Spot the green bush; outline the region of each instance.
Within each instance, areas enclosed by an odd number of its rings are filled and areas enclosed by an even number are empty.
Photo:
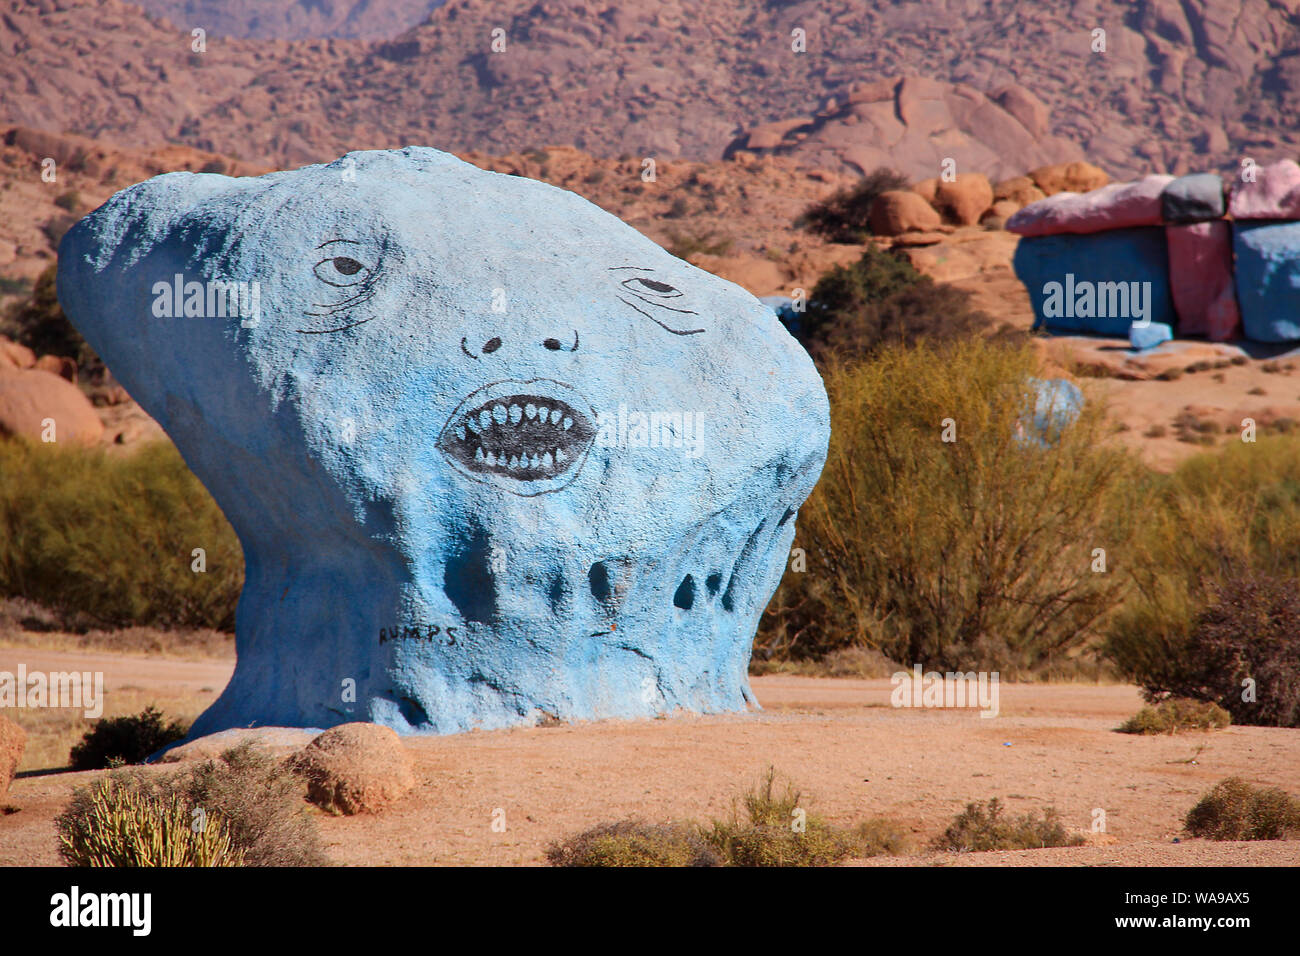
[[[125,457],[7,438],[0,445],[0,596],[25,598],[78,619],[105,626],[145,624],[163,627],[206,627],[231,632],[243,576],[242,556],[237,537],[216,505],[170,443],[158,443]],[[193,550],[204,548],[206,572],[193,571]]]
[[[901,256],[868,245],[858,263],[832,268],[817,281],[800,322],[799,339],[820,364],[833,355],[848,360],[868,357],[884,345],[969,338],[989,330],[993,324],[991,317],[969,306],[969,294],[951,286],[939,284],[918,271]]]
[[[647,824],[636,821],[622,821],[597,827],[563,841],[552,844],[547,851],[547,859],[552,865],[571,867],[677,867],[722,865],[722,857],[701,836],[697,827],[687,824]]]
[[[1146,706],[1117,729],[1121,732],[1141,735],[1172,734],[1186,730],[1205,730],[1226,728],[1231,722],[1231,714],[1214,703],[1183,698],[1173,698],[1152,706]]]
[[[896,170],[880,167],[852,186],[837,191],[829,197],[808,207],[796,221],[795,226],[804,228],[833,242],[852,243],[862,242],[870,234],[869,217],[871,207],[877,197],[883,192],[908,188],[908,179]]]
[[[243,854],[235,847],[225,821],[216,815],[196,819],[188,803],[138,772],[116,771],[87,788],[77,789],[68,808],[56,820],[60,855],[70,866],[105,867],[243,866]]]
[[[104,367],[101,360],[63,313],[56,294],[56,265],[52,264],[39,275],[28,300],[13,304],[0,322],[0,333],[30,348],[39,355],[50,354],[74,358],[83,377],[101,373]]]
[[[56,823],[62,857],[71,865],[110,866],[319,866],[327,863],[313,818],[304,803],[301,782],[270,755],[247,742],[197,766],[167,774],[118,769],[88,788],[79,788]]]
[[[998,798],[991,798],[986,805],[971,802],[934,843],[935,849],[959,852],[976,852],[1073,846],[1081,845],[1084,841],[1081,835],[1071,834],[1065,829],[1055,808],[1047,808],[1040,818],[1033,811],[1014,819],[1004,816],[1004,809]]]
[[[890,348],[866,364],[829,364],[824,376],[830,398],[832,427],[828,459],[819,483],[799,513],[795,548],[804,550],[805,571],[793,559],[762,621],[755,648],[760,658],[818,658],[843,647],[870,647],[892,660],[941,670],[998,669],[1006,674],[1058,666],[1096,635],[1099,623],[1122,596],[1120,578],[1109,569],[1123,560],[1131,496],[1139,470],[1133,457],[1108,440],[1103,407],[1091,401],[1048,449],[1017,440],[1016,429],[1028,410],[1027,380],[1038,370],[1033,351],[975,340],[939,347]],[[1107,573],[1093,572],[1098,547],[1106,549]],[[943,420],[954,420],[956,442],[942,441]]]
[[[151,705],[138,715],[100,719],[85,733],[82,740],[71,749],[69,761],[73,770],[94,770],[125,764],[140,764],[150,755],[161,748],[184,738],[189,726],[178,719],[166,724],[162,712]]]
[[[1229,777],[1221,781],[1189,811],[1184,824],[1187,832],[1193,836],[1216,840],[1272,840],[1300,838],[1300,802],[1279,788],[1262,788],[1252,785],[1237,777]]]
[[[1109,625],[1105,651],[1121,672],[1142,684],[1149,701],[1178,696],[1215,701],[1231,713],[1235,722],[1294,726],[1297,712],[1295,621],[1299,612],[1295,595],[1300,568],[1300,444],[1284,436],[1266,436],[1253,443],[1233,442],[1222,450],[1190,458],[1171,475],[1156,481],[1136,523],[1131,559],[1121,570],[1131,587],[1131,596]],[[1257,703],[1241,701],[1241,679],[1248,676],[1257,682]]]

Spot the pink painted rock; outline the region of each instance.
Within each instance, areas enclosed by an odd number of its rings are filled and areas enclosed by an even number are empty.
[[[1006,230],[1024,236],[1046,236],[1066,233],[1085,234],[1117,229],[1157,225],[1162,223],[1161,193],[1175,177],[1168,175],[1150,175],[1134,182],[1110,184],[1086,193],[1060,192],[1026,206],[1007,220]]]
[[[1233,274],[1233,244],[1230,224],[1225,220],[1213,220],[1198,223],[1166,226],[1171,291],[1179,322],[1179,335],[1203,335],[1214,341],[1225,341],[1236,337],[1240,334],[1241,317],[1236,298]]]
[[[1242,182],[1239,174],[1232,184],[1229,205],[1229,214],[1235,219],[1300,219],[1300,164],[1288,159],[1270,165],[1255,167],[1255,182]]]

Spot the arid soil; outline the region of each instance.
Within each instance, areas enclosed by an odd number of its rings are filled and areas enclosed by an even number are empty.
[[[745,715],[619,721],[404,739],[415,759],[416,791],[383,816],[318,817],[330,857],[338,864],[414,864],[525,865],[543,863],[547,844],[600,823],[624,818],[709,820],[729,814],[732,799],[771,765],[802,787],[808,809],[844,825],[875,816],[895,817],[914,833],[917,851],[904,857],[859,861],[871,865],[1300,865],[1300,842],[1224,843],[1179,839],[1183,815],[1217,780],[1236,773],[1254,782],[1300,790],[1300,732],[1248,727],[1164,737],[1133,737],[1113,730],[1141,704],[1136,688],[1119,685],[1003,685],[997,718],[981,718],[976,711],[894,709],[889,681],[767,676],[752,681],[763,711]],[[111,707],[121,687],[202,706],[232,671],[229,662],[165,660],[0,648],[0,669],[12,669],[20,658],[32,669],[103,668]],[[1055,806],[1069,828],[1087,834],[1089,844],[1077,848],[957,855],[923,849],[967,803],[997,796],[1016,814]],[[0,865],[57,864],[53,821],[74,787],[95,778],[90,772],[29,775],[14,780],[0,824]],[[279,753],[310,740],[309,731],[274,734]],[[1106,833],[1090,832],[1097,808],[1106,811]],[[505,812],[506,832],[494,832],[490,823],[498,807]]]

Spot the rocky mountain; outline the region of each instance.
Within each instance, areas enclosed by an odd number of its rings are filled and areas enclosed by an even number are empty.
[[[443,0],[141,0],[140,6],[148,13],[189,29],[199,27],[216,36],[295,40],[310,38],[389,38],[423,21]]]
[[[280,40],[209,37],[205,53],[192,52],[189,27],[155,19],[118,0],[0,0],[0,121],[113,139],[132,148],[170,141],[270,165],[290,165],[337,155],[348,148],[415,143],[499,153],[565,143],[595,154],[716,159],[754,127],[793,123],[772,148],[808,162],[842,161],[855,148],[916,171],[950,154],[966,169],[1008,160],[1009,152],[1038,149],[1043,159],[1057,158],[1064,140],[1115,175],[1237,164],[1244,155],[1262,161],[1300,151],[1300,131],[1289,114],[1300,90],[1300,0],[1065,0],[1049,5],[1006,0],[914,0],[892,3],[845,0],[645,0],[633,5],[597,0],[450,0],[418,25],[391,38]],[[918,78],[881,99],[854,100],[875,83]],[[347,20],[361,5],[340,3],[319,23]],[[864,123],[862,103],[882,104]]]

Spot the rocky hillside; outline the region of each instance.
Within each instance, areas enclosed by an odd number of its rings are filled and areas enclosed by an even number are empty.
[[[423,21],[443,0],[141,0],[140,6],[148,13],[189,29],[200,27],[215,36],[292,40],[329,37],[389,38]]]
[[[103,137],[137,148],[170,141],[276,166],[335,156],[347,148],[417,143],[504,153],[561,142],[594,154],[716,159],[753,127],[790,122],[771,145],[797,159],[855,169],[854,149],[919,172],[936,153],[997,177],[1012,151],[1038,150],[1015,166],[1058,159],[1065,140],[1114,175],[1234,165],[1246,154],[1261,161],[1300,151],[1300,133],[1288,114],[1300,91],[1300,0],[1069,0],[1047,5],[1005,0],[932,0],[865,4],[848,0],[648,0],[632,5],[593,0],[450,0],[422,23],[389,39],[282,40],[209,38],[206,53],[191,53],[189,27],[149,19],[140,9],[114,0],[0,0],[0,121]],[[879,105],[870,117],[844,104],[889,104],[890,96],[855,101],[872,83],[916,76],[943,85],[895,91],[893,122]],[[490,49],[496,29],[503,30],[504,51]],[[807,52],[791,51],[799,30]]]

